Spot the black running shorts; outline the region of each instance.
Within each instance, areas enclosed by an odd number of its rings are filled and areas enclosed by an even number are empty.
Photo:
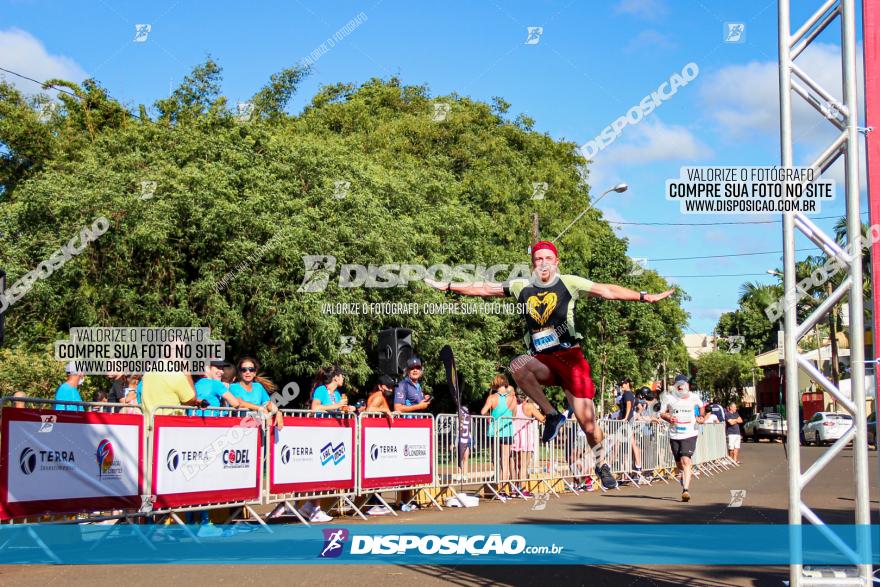
[[[674,439],[670,439],[671,449],[674,457],[676,461],[681,459],[681,457],[692,457],[695,451],[697,439],[697,436],[687,438],[678,440]]]

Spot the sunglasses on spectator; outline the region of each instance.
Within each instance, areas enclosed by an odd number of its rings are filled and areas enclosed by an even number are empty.
[[[255,367],[241,367],[239,370],[242,372],[254,372],[256,371]]]

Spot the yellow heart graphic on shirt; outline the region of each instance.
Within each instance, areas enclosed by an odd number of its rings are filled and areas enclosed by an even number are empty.
[[[547,321],[555,309],[557,305],[558,298],[556,293],[552,292],[543,292],[538,294],[530,296],[527,300],[527,310],[530,316],[537,322],[542,325]],[[538,310],[539,306],[544,306],[543,311]]]

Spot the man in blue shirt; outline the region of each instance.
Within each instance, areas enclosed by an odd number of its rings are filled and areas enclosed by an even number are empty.
[[[421,411],[426,410],[429,406],[432,398],[422,392],[422,387],[418,380],[423,376],[422,363],[418,357],[412,357],[407,361],[406,370],[406,376],[396,385],[394,396],[394,411],[403,413]]]
[[[226,387],[221,380],[224,368],[228,363],[219,360],[211,362],[205,374],[205,377],[196,382],[195,387],[195,391],[197,399],[207,401],[209,407],[221,407],[221,400],[225,400],[230,407],[237,408],[241,402]],[[217,410],[195,410],[195,416],[216,416],[229,415],[228,412]]]
[[[54,400],[65,400],[77,402],[83,402],[78,388],[84,379],[84,373],[76,371],[76,366],[74,361],[70,361],[66,366],[65,371],[67,375],[66,381],[59,386],[55,393]],[[68,404],[54,404],[53,409],[63,411],[85,411],[84,406]]]

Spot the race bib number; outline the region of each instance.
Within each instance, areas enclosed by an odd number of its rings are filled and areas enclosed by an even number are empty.
[[[538,352],[556,347],[560,344],[559,338],[555,328],[548,328],[532,333],[532,339],[534,348]]]
[[[692,409],[674,409],[673,414],[676,420],[675,432],[680,433],[684,433],[693,430],[695,419],[695,415]]]

